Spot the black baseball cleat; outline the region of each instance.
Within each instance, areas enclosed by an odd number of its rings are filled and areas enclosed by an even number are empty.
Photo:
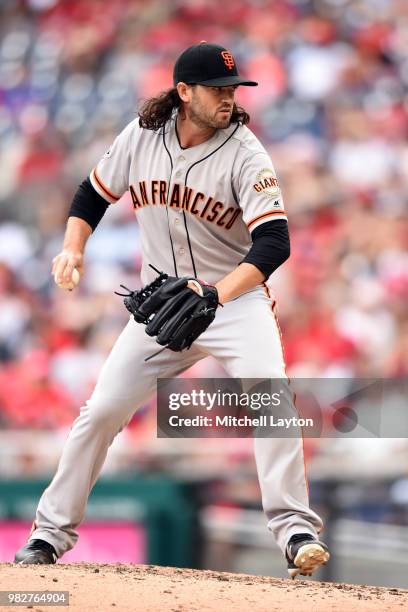
[[[318,540],[310,534],[304,533],[291,536],[286,549],[286,558],[288,562],[288,572],[293,580],[298,574],[306,576],[311,576],[320,566],[325,565],[330,558],[330,554],[327,545]]]
[[[58,558],[54,547],[46,541],[38,539],[31,540],[15,554],[15,563],[21,564],[55,564]]]

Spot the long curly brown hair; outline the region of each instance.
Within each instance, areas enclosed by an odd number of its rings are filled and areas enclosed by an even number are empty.
[[[165,125],[170,118],[174,109],[180,107],[181,101],[176,88],[172,88],[161,93],[156,97],[151,98],[144,103],[139,112],[139,125],[143,128],[151,130],[157,130]],[[231,123],[240,123],[244,125],[248,124],[250,120],[250,116],[243,108],[238,106],[234,102],[233,111],[231,117]]]

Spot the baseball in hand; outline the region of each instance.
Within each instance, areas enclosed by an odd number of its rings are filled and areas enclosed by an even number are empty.
[[[77,269],[75,268],[74,267],[72,274],[71,281],[67,283],[63,282],[59,283],[60,282],[55,281],[58,287],[62,289],[69,290],[73,290],[78,284],[80,280],[80,275]]]

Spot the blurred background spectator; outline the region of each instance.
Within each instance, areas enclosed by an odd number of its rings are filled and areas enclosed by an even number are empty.
[[[260,87],[238,89],[237,98],[252,116],[251,126],[269,151],[281,182],[290,222],[292,253],[290,260],[268,282],[277,299],[288,373],[292,377],[361,377],[398,378],[408,375],[408,223],[407,210],[408,188],[407,100],[408,72],[408,2],[397,0],[226,0],[220,9],[218,0],[181,0],[165,3],[154,0],[3,0],[0,5],[0,421],[2,434],[0,475],[16,474],[17,430],[64,434],[92,389],[101,365],[127,318],[119,298],[112,294],[120,282],[137,287],[140,262],[138,231],[128,193],[109,210],[88,245],[85,276],[74,294],[55,289],[50,273],[51,260],[60,250],[68,207],[75,190],[126,123],[133,119],[141,101],[171,85],[172,65],[180,50],[203,39],[232,48],[242,72],[260,83]],[[132,467],[157,469],[166,442],[155,440],[155,408],[143,408],[113,447],[106,472]],[[177,439],[170,452],[186,455],[193,473],[225,460],[254,474],[249,440],[233,441],[211,454],[211,441],[205,455]],[[318,465],[331,465],[328,456],[341,457],[345,447],[317,440],[306,440],[306,453]],[[406,499],[406,483],[395,487],[380,520],[408,524],[407,514],[395,500]],[[34,464],[38,447],[33,447],[31,462],[23,452],[20,474],[53,471],[58,451]],[[398,439],[385,446],[384,463],[398,456],[401,469],[407,471],[407,444]],[[189,373],[197,377],[223,375],[216,364],[206,359]],[[259,491],[252,485],[245,489],[249,505],[259,505]],[[350,440],[346,451],[351,459],[360,458],[358,441]]]

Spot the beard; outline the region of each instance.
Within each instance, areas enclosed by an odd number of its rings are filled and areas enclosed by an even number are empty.
[[[214,114],[210,114],[206,108],[197,100],[193,99],[193,103],[189,110],[189,119],[198,127],[204,129],[210,128],[221,129],[225,129],[230,125],[232,110],[221,115],[217,110]]]

